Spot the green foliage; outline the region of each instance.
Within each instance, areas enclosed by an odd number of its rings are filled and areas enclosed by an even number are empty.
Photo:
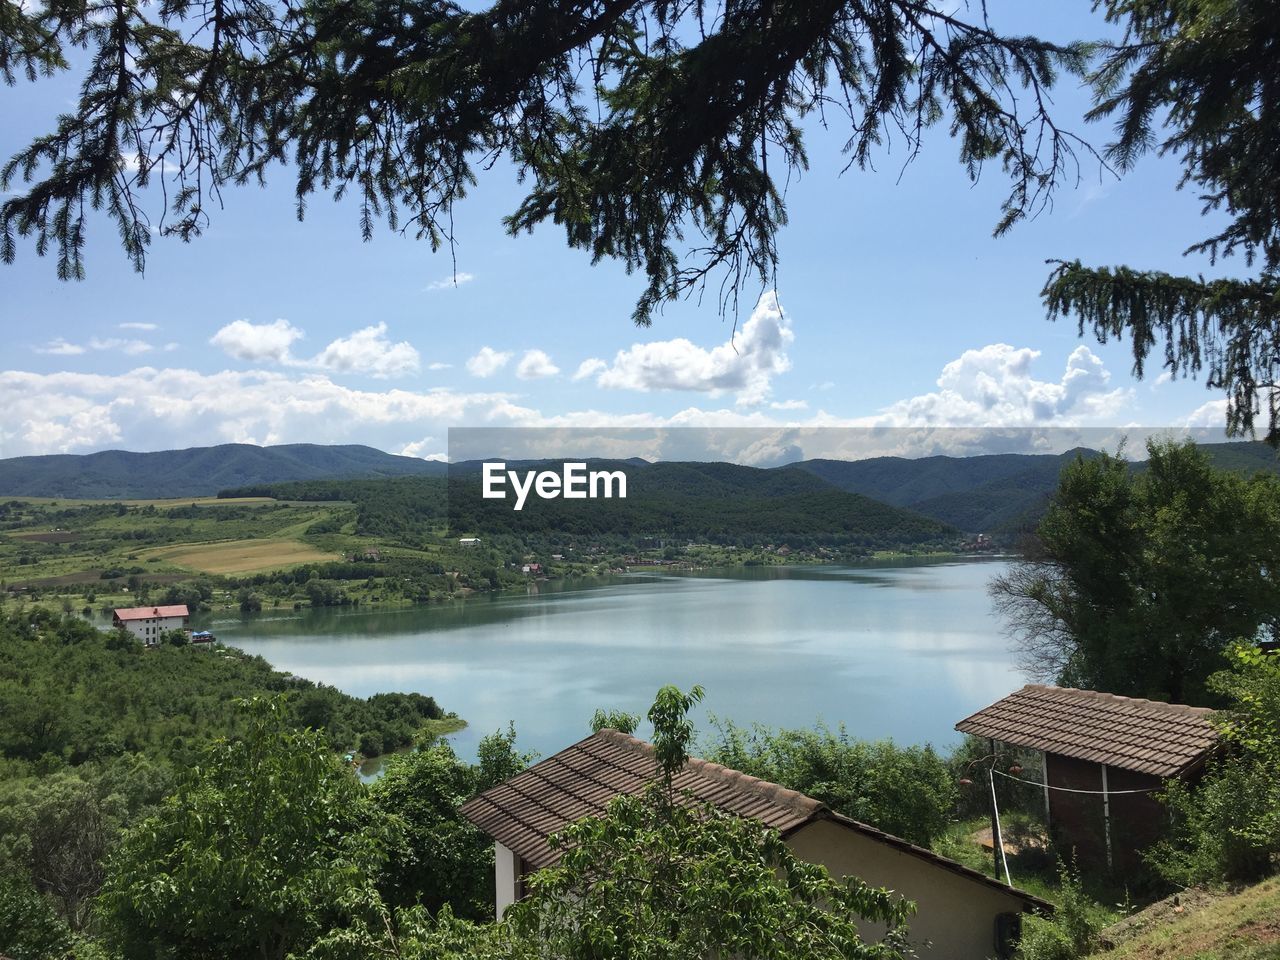
[[[300,725],[319,726],[334,749],[354,746],[360,732],[376,732],[386,750],[413,744],[425,720],[444,716],[434,699],[418,694],[380,694],[363,701],[277,672],[264,660],[234,651],[163,645],[147,651],[135,639],[104,634],[80,620],[36,611],[23,616],[0,617],[0,699],[7,707],[0,715],[0,752],[2,756],[54,767],[142,752],[152,758],[182,766],[192,763],[205,740],[238,732],[242,717],[229,702],[236,697],[296,691]]]
[[[387,762],[385,775],[376,782],[370,792],[374,808],[404,824],[388,851],[388,862],[379,884],[386,903],[396,908],[423,905],[434,914],[447,905],[456,915],[473,919],[492,919],[494,899],[493,844],[491,839],[459,814],[459,807],[470,798],[522,770],[531,759],[514,751],[514,730],[485,737],[479,748],[479,764],[473,765],[461,762],[448,744],[441,742],[415,753],[394,757]]]
[[[1243,643],[1230,650],[1231,668],[1212,677],[1209,686],[1229,699],[1231,706],[1215,718],[1226,744],[1226,753],[1213,762],[1203,779],[1194,788],[1173,780],[1163,796],[1174,817],[1175,837],[1153,849],[1149,858],[1163,877],[1183,885],[1204,882],[1251,882],[1272,872],[1280,849],[1280,654],[1266,654]]]
[[[191,239],[203,231],[223,189],[264,178],[271,163],[287,159],[295,170],[299,216],[315,191],[356,194],[362,236],[370,237],[379,218],[439,245],[452,241],[453,205],[475,182],[474,166],[508,158],[527,190],[505,225],[513,235],[553,221],[571,246],[644,273],[647,283],[633,316],[646,324],[656,306],[700,287],[722,269],[729,297],[747,280],[769,281],[776,262],[775,234],[787,220],[782,185],[808,165],[801,119],[839,103],[849,163],[865,168],[891,139],[912,156],[929,128],[945,121],[971,180],[989,163],[1000,165],[1012,182],[997,232],[1043,206],[1070,169],[1076,140],[1048,118],[1048,92],[1061,73],[1083,74],[1089,47],[1000,34],[977,12],[970,18],[896,0],[879,9],[839,0],[782,3],[744,0],[727,16],[662,0],[580,5],[500,0],[479,11],[452,3],[427,4],[397,13],[376,4],[322,2],[291,10],[269,6],[123,5],[108,15],[9,5],[0,68],[5,74],[68,69],[67,47],[88,46],[80,103],[5,165],[0,185],[30,184],[0,207],[0,259],[14,261],[19,237],[33,237],[37,254],[55,248],[61,279],[83,276],[84,207],[91,200],[114,220],[129,260],[141,271],[154,222],[162,235]],[[148,204],[154,195],[168,199],[168,210]],[[122,177],[120,153],[136,165]]]
[[[1060,872],[1060,886],[1055,911],[1051,918],[1025,914],[1022,920],[1023,930],[1016,954],[1017,960],[1078,960],[1092,954],[1100,928],[1094,917],[1093,906],[1085,894],[1077,877],[1064,867]]]
[[[669,802],[660,784],[642,796],[614,798],[601,818],[590,818],[567,828],[557,839],[564,856],[559,863],[529,878],[530,896],[509,908],[506,918],[518,937],[545,944],[543,956],[660,957],[670,960],[700,960],[713,955],[780,960],[832,958],[893,958],[903,955],[904,933],[901,926],[911,908],[888,891],[871,888],[857,880],[837,881],[822,867],[798,861],[780,837],[757,822],[725,814],[706,804]],[[880,942],[863,938],[859,923],[884,923],[890,930]],[[679,739],[679,731],[670,731],[671,743]]]
[[[1149,443],[1146,470],[1132,472],[1120,455],[1078,460],[1063,471],[1053,503],[1039,526],[1037,550],[992,585],[993,596],[1010,623],[1029,670],[1071,685],[1126,695],[1198,703],[1214,695],[1205,685],[1230,641],[1273,633],[1280,622],[1280,582],[1271,573],[1280,567],[1280,478],[1262,472],[1249,477],[1215,469],[1193,444]]]
[[[16,875],[0,876],[0,955],[15,960],[62,960],[71,956],[74,942],[70,930],[54,911],[47,900],[22,878]]]
[[[1227,426],[1234,432],[1249,432],[1265,399],[1269,443],[1280,443],[1280,401],[1273,388],[1280,376],[1280,198],[1276,189],[1280,118],[1274,91],[1274,53],[1280,32],[1274,8],[1266,2],[1184,2],[1180,0],[1107,0],[1100,4],[1110,22],[1124,25],[1124,41],[1108,47],[1090,77],[1096,94],[1091,119],[1115,117],[1116,137],[1107,154],[1121,169],[1130,169],[1148,149],[1174,155],[1183,165],[1180,187],[1191,185],[1204,202],[1204,213],[1214,215],[1215,232],[1187,250],[1216,258],[1239,253],[1247,266],[1262,268],[1255,279],[1210,279],[1128,269],[1087,268],[1078,261],[1058,264],[1042,293],[1050,316],[1076,314],[1081,334],[1089,328],[1101,342],[1127,337],[1131,341],[1137,374],[1159,344],[1165,369],[1176,376],[1204,373],[1207,386],[1227,392]]]
[[[529,896],[510,907],[504,918],[517,937],[537,946],[543,956],[663,957],[667,960],[702,960],[711,954],[747,958],[899,958],[905,941],[902,925],[911,908],[888,891],[874,889],[857,880],[835,881],[823,867],[798,861],[778,833],[753,820],[729,815],[674,791],[673,778],[686,765],[693,729],[687,712],[703,698],[698,685],[686,693],[670,685],[659,691],[647,715],[654,728],[653,743],[659,778],[640,796],[619,796],[608,803],[604,816],[578,821],[551,839],[562,859],[529,878]],[[887,933],[881,942],[865,942],[858,929],[859,920],[885,924]]]
[[[812,473],[792,467],[761,469],[725,463],[663,462],[643,465],[593,460],[591,469],[626,470],[627,498],[597,499],[590,510],[583,510],[572,501],[531,499],[517,513],[506,500],[482,498],[479,472],[461,466],[449,477],[449,524],[454,531],[484,531],[487,537],[510,536],[534,547],[564,544],[585,538],[631,544],[648,537],[742,546],[785,543],[795,548],[836,547],[854,551],[941,546],[959,541],[960,532],[936,520],[838,489]],[[559,470],[560,463],[548,462],[544,467]]]
[[[717,736],[704,751],[706,759],[799,791],[852,818],[927,847],[945,831],[955,803],[955,777],[945,761],[929,747],[899,747],[889,740],[871,742],[852,739],[843,727],[834,732],[824,725],[812,730],[771,730],[758,726],[747,731],[729,722],[717,723]]]
[[[640,720],[639,715],[629,713],[624,711],[597,709],[591,718],[590,725],[592,732],[596,733],[603,729],[613,729],[628,734],[633,734],[639,726]]]
[[[177,955],[197,960],[250,955],[272,960],[300,952],[333,924],[340,905],[369,891],[366,871],[376,871],[383,858],[383,845],[366,791],[316,734],[291,730],[283,704],[276,699],[245,702],[246,728],[242,739],[214,742],[191,773],[153,815],[129,830],[113,857],[98,905],[107,934],[126,958]]]

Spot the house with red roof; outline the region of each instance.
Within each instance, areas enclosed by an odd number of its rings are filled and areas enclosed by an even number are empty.
[[[146,644],[158,643],[164,634],[175,629],[183,629],[188,625],[190,615],[187,605],[162,605],[114,609],[113,615],[113,626],[118,629],[124,629]]]

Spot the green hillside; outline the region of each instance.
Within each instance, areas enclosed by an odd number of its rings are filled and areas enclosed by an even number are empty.
[[[323,478],[345,478],[443,474],[443,465],[414,458],[396,456],[362,445],[293,444],[264,447],[247,444],[225,444],[216,446],[143,453],[113,450],[90,454],[21,457],[0,460],[0,495],[78,499],[149,499],[211,495],[228,487]]]
[[[735,545],[771,543],[802,547],[829,546],[863,551],[938,546],[957,542],[959,531],[935,519],[836,488],[808,472],[793,468],[767,470],[722,463],[658,463],[646,465],[594,462],[590,469],[625,469],[628,480],[627,499],[600,500],[529,499],[521,512],[513,511],[511,501],[481,499],[479,474],[467,468],[453,473],[449,487],[450,524],[455,531],[518,537],[527,541],[563,541],[586,538],[644,539],[653,538]],[[559,469],[558,462],[540,464],[541,469]]]
[[[1045,511],[1063,466],[1078,456],[1098,456],[1097,451],[1081,448],[1056,455],[1005,454],[967,457],[939,456],[915,459],[888,457],[856,461],[808,460],[791,467],[809,472],[843,490],[857,493],[928,516],[969,533],[985,533],[1008,540],[1033,527]],[[1217,468],[1250,472],[1265,470],[1280,472],[1276,451],[1261,442],[1233,442],[1200,445]],[[1145,469],[1142,461],[1135,461],[1133,470]],[[1134,450],[1129,453],[1137,457],[1142,451]]]

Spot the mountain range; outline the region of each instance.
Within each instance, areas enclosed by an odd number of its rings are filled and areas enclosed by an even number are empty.
[[[620,463],[630,470],[648,474],[642,488],[647,500],[667,494],[681,498],[759,499],[815,496],[833,492],[852,494],[918,514],[967,533],[984,532],[1006,537],[1033,524],[1044,510],[1063,466],[1077,456],[1096,456],[1098,452],[1082,448],[1059,454],[1004,454],[964,457],[936,456],[916,459],[885,457],[854,461],[812,459],[772,469],[747,468],[725,463],[666,463],[658,465],[635,459]],[[109,451],[84,455],[55,455],[0,459],[0,496],[106,499],[141,499],[212,495],[221,491],[316,481],[445,476],[449,468],[443,463],[389,454],[367,446],[296,444],[262,447],[246,444],[226,445],[149,453]],[[1219,467],[1242,471],[1280,470],[1276,452],[1259,441],[1200,445]],[[458,465],[464,472],[478,463]],[[1133,469],[1145,469],[1139,460]]]

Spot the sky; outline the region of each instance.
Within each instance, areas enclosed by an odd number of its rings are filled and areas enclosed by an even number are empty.
[[[304,222],[295,217],[292,171],[277,167],[265,188],[230,189],[206,234],[190,243],[157,238],[142,276],[131,270],[106,219],[91,222],[85,281],[59,282],[53,257],[38,258],[31,243],[20,243],[16,264],[0,267],[0,456],[178,448],[222,443],[364,443],[399,455],[444,457],[449,427],[1060,428],[1220,426],[1224,399],[1195,381],[1170,380],[1156,363],[1137,381],[1128,344],[1079,337],[1072,320],[1047,321],[1039,295],[1053,257],[1217,276],[1244,268],[1231,261],[1217,268],[1181,252],[1211,230],[1193,193],[1176,190],[1179,168],[1173,159],[1149,156],[1121,180],[1082,159],[1079,182],[1059,192],[1051,209],[996,240],[991,236],[1008,183],[994,166],[970,185],[943,124],[910,166],[892,149],[877,158],[875,170],[844,172],[841,130],[809,129],[810,170],[789,187],[776,290],[748,289],[736,314],[721,315],[714,294],[668,306],[647,329],[629,321],[644,279],[567,247],[554,224],[512,239],[500,224],[522,195],[509,167],[490,170],[456,211],[457,245],[452,252],[382,229],[363,243],[355,204],[314,197]],[[75,76],[0,89],[0,156],[9,157],[74,102]],[[991,13],[997,28],[1061,38],[1097,38],[1107,30],[1085,0],[1048,4],[995,4]],[[1101,146],[1109,127],[1083,123],[1088,95],[1072,83],[1055,91],[1055,119]]]

